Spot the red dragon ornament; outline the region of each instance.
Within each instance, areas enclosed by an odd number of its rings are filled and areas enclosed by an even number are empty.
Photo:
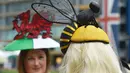
[[[29,23],[30,17],[30,10],[27,10],[27,11],[20,14],[16,17],[15,18],[13,21],[13,29],[17,29],[15,30],[19,33],[14,37],[15,40],[24,38],[26,36],[28,38],[37,38],[39,34],[43,34],[42,35],[43,38],[52,37],[50,36],[51,32],[51,29],[52,23],[47,21],[40,17],[37,13],[33,15],[32,21],[30,22]],[[18,21],[21,21],[19,25]]]

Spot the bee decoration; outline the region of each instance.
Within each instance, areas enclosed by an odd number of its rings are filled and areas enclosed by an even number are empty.
[[[32,5],[32,9],[37,13],[44,19],[50,22],[55,23],[63,24],[67,24],[66,28],[64,29],[62,34],[61,37],[60,41],[61,45],[61,49],[63,53],[65,53],[67,49],[67,45],[70,43],[70,39],[72,36],[72,35],[75,31],[75,30],[81,26],[93,25],[97,27],[99,27],[99,26],[95,19],[94,14],[94,13],[98,13],[100,9],[98,4],[95,2],[90,3],[90,9],[82,11],[77,15],[75,10],[74,9],[74,8],[69,0],[58,0],[52,1],[54,0],[49,0],[49,2],[47,3],[33,3]],[[51,17],[46,17],[46,14],[49,14],[50,16]],[[61,20],[56,18],[61,17]],[[67,21],[61,21],[63,20],[69,20]],[[66,46],[66,48],[62,48],[65,46]],[[63,5],[66,7],[61,6]]]
[[[34,11],[44,19],[50,22],[55,23],[62,24],[66,24],[66,26],[63,30],[61,34],[60,41],[60,46],[61,50],[64,55],[64,56],[60,69],[60,73],[102,73],[124,73],[125,71],[122,65],[122,64],[112,48],[111,47],[109,43],[110,42],[108,37],[106,33],[101,29],[95,18],[95,14],[100,12],[100,5],[96,2],[91,2],[89,5],[89,9],[81,11],[82,12],[77,13],[74,8],[72,4],[69,0],[48,0],[48,1],[37,3],[32,3],[32,5],[31,6]],[[126,66],[125,67],[129,69],[128,65],[125,63]],[[111,57],[110,55],[111,52]],[[100,53],[99,51],[100,49]],[[102,53],[101,51],[102,49]],[[109,58],[109,62],[108,60]],[[108,49],[110,50],[107,50]]]

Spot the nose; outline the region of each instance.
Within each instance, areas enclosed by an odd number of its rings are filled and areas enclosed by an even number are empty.
[[[39,64],[39,60],[36,58],[35,57],[34,64],[36,66],[40,65]]]

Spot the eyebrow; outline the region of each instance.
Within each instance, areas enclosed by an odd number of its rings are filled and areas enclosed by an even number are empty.
[[[42,53],[43,54],[38,53],[40,54],[38,55],[47,55]]]

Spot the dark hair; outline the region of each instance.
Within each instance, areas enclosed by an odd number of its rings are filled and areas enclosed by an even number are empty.
[[[18,70],[18,73],[25,73],[25,70],[24,67],[25,69],[24,65],[24,61],[27,55],[27,53],[31,50],[21,50],[19,55],[18,64],[18,68],[17,66]],[[47,62],[46,60],[47,63],[47,67],[46,72],[47,73],[49,68],[50,62],[50,55],[48,49],[39,49],[42,50],[45,52],[47,58]]]

